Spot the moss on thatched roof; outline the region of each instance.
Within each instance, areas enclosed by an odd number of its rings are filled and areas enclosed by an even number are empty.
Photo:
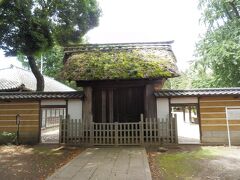
[[[156,48],[122,49],[112,49],[105,51],[101,50],[95,51],[97,50],[91,51],[92,50],[76,52],[69,57],[66,62],[64,68],[63,75],[65,79],[80,81],[81,80],[103,80],[126,79],[137,79],[171,77],[176,76],[177,69],[175,64],[176,62],[173,52],[167,47]]]

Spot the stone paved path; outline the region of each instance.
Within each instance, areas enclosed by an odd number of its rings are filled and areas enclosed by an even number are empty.
[[[146,152],[145,148],[141,147],[110,147],[108,148],[89,148],[83,152],[78,156],[60,169],[47,179],[50,180],[65,180],[69,179],[74,180],[151,180],[151,175]]]

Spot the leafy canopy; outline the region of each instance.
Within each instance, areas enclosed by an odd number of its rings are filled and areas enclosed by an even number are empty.
[[[197,53],[200,59],[196,63],[205,68],[210,68],[212,76],[211,81],[206,77],[206,86],[217,87],[225,87],[240,86],[240,25],[240,0],[200,0],[199,6],[202,11],[202,22],[204,22],[207,27],[207,31],[205,35],[202,39],[197,45]]]
[[[100,13],[96,0],[60,0],[62,1],[54,0],[0,0],[0,47],[5,51],[7,55],[11,55],[15,56],[19,51],[25,55],[36,55],[37,53],[45,51],[53,46],[53,43],[56,42],[61,45],[66,45],[70,43],[75,43],[81,41],[81,37],[90,29],[97,26]]]
[[[7,55],[15,56],[20,53],[26,56],[32,71],[37,81],[36,91],[44,91],[44,79],[39,70],[36,64],[36,56],[52,48],[55,43],[62,46],[74,43],[80,42],[83,35],[89,30],[98,25],[98,18],[100,15],[100,10],[95,0],[41,0],[0,0],[0,48],[4,50]]]

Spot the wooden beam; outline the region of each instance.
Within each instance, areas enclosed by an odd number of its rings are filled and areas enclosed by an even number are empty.
[[[107,117],[106,111],[107,113],[106,108],[107,110],[106,105],[106,90],[102,89],[102,93],[101,91],[102,97],[102,123],[106,123],[106,115]]]
[[[92,88],[90,87],[84,87],[84,94],[85,96],[83,102],[83,120],[84,122],[88,122],[92,117]]]
[[[154,95],[154,86],[150,84],[149,84],[145,86],[145,99],[144,97],[145,105],[145,117],[149,117],[154,118],[152,117],[157,117],[157,112],[156,101],[156,97]]]
[[[109,122],[112,123],[113,123],[113,89],[111,89],[107,92],[109,92]]]
[[[82,86],[85,87],[91,86],[92,87],[111,87],[109,88],[118,87],[128,87],[143,86],[149,84],[162,84],[163,80],[162,80],[163,78],[150,79],[150,78],[148,79],[125,79],[107,80],[80,80],[76,81],[77,86],[82,87]]]

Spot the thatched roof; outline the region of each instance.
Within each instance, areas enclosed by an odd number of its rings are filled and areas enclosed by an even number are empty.
[[[176,61],[175,57],[171,48],[171,42],[162,42],[160,43],[132,43],[110,44],[88,44],[65,48],[65,64],[64,68],[63,75],[65,79],[78,81],[87,80],[105,80],[126,79],[130,79],[167,78],[177,76],[177,72]]]

